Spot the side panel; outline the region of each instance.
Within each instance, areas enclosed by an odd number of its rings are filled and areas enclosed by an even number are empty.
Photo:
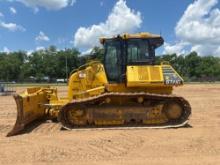
[[[171,94],[173,90],[173,86],[168,86],[156,84],[151,84],[147,86],[139,87],[128,87],[124,84],[109,84],[107,85],[106,86],[106,90],[109,92],[130,92],[135,93],[144,92],[148,93],[165,94]]]
[[[127,80],[127,87],[140,87],[159,86],[176,86],[181,85],[183,84],[183,80],[179,74],[169,65],[155,65],[151,66],[127,66],[127,74],[126,72]]]
[[[163,84],[164,80],[161,66],[127,66],[127,86],[130,87],[147,86],[148,86],[151,84]]]
[[[92,96],[97,95],[104,92],[104,85],[107,84],[107,80],[105,72],[105,70],[102,64],[98,62],[93,62],[86,64],[84,67],[73,73],[70,77],[68,85],[68,99],[70,100],[75,99],[88,97]]]

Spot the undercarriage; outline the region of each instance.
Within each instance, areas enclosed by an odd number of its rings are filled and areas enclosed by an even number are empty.
[[[185,125],[188,120],[191,113],[191,108],[188,102],[184,98],[172,95],[165,95],[145,93],[106,93],[101,95],[94,97],[79,100],[75,100],[67,104],[60,110],[58,118],[64,128],[69,129],[81,127],[95,127],[104,126],[108,127],[115,126],[145,126],[162,128],[175,127],[179,127]]]

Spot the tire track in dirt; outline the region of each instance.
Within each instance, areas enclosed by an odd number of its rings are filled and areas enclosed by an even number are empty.
[[[104,137],[100,136],[91,139],[84,137],[79,141],[73,141],[70,139],[55,138],[52,140],[57,143],[51,142],[50,144],[49,139],[53,138],[53,135],[44,137],[45,135],[37,139],[32,137],[28,139],[28,134],[23,137],[20,137],[17,144],[21,147],[23,146],[27,146],[23,152],[23,154],[20,153],[20,159],[18,160],[23,160],[23,162],[27,161],[38,162],[50,161],[51,162],[62,162],[63,159],[67,159],[70,161],[75,161],[92,160],[90,161],[99,160],[109,160],[118,158],[124,156],[133,150],[142,146],[143,142],[144,142],[142,138],[129,133],[122,134],[117,132],[113,135]],[[10,146],[10,143],[4,145]],[[74,134],[70,135],[74,137]],[[31,151],[25,151],[29,149]]]
[[[61,126],[57,123],[47,122],[43,122],[45,123],[40,123],[40,125],[39,125],[35,128],[33,129],[32,133],[41,134],[47,134],[51,133],[60,132],[60,130]]]
[[[144,141],[143,141],[141,137],[135,137],[135,139],[133,134],[126,134],[126,136],[123,134],[119,134],[119,135],[106,138],[101,138],[90,141],[89,141],[87,145],[94,151],[95,148],[94,156],[95,155],[97,155],[97,153],[101,154],[103,159],[109,159],[113,158],[120,157],[126,154],[132,150],[138,148],[136,147],[140,147]]]
[[[1,111],[0,115],[1,119],[3,117],[9,118],[13,118],[16,117],[16,112],[13,112]]]

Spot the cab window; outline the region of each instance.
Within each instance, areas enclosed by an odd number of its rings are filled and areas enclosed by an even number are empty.
[[[143,62],[147,60],[149,57],[149,51],[148,42],[147,40],[137,39],[132,39],[127,42],[127,55],[128,53],[127,57],[128,63],[139,62],[143,61]]]

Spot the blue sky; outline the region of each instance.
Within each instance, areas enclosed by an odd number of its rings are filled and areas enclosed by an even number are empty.
[[[216,39],[220,33],[220,21],[219,2],[216,0],[183,0],[125,0],[72,0],[0,0],[0,51],[7,51],[22,50],[31,51],[51,45],[55,45],[60,49],[76,47],[81,51],[85,51],[98,44],[98,36],[109,35],[125,32],[139,32],[146,31],[154,33],[159,33],[161,32],[166,41],[165,45],[157,53],[171,53],[175,52],[179,54],[183,54],[194,50],[198,52],[202,55],[213,55],[218,56],[220,52],[220,40]]]

